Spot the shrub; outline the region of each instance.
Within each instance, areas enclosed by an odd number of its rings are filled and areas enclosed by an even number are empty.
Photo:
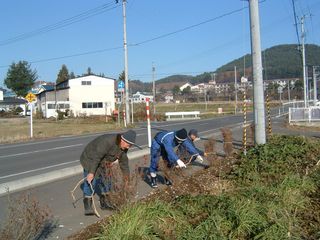
[[[45,238],[55,226],[55,221],[54,223],[53,217],[49,209],[40,205],[39,201],[33,197],[29,195],[22,195],[16,198],[11,198],[9,194],[8,199],[8,203],[7,218],[4,224],[1,229],[0,234],[0,239],[15,240],[28,240]]]

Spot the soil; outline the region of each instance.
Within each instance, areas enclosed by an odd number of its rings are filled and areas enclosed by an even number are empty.
[[[228,174],[229,174],[237,160],[237,156],[233,155],[229,157],[220,157],[213,155],[211,158],[210,167],[200,170],[194,172],[190,175],[180,170],[174,169],[165,171],[165,175],[175,183],[171,186],[166,186],[162,188],[154,190],[147,196],[139,201],[153,201],[156,199],[169,202],[173,200],[178,196],[190,194],[194,196],[201,194],[209,194],[216,195],[222,192],[231,190],[232,186],[229,181],[220,178]],[[69,240],[86,240],[95,236],[100,230],[102,224],[108,222],[108,217],[85,228],[79,232],[68,237]]]

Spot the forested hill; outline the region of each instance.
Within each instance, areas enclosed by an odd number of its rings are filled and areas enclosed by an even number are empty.
[[[298,49],[296,44],[286,44],[284,45],[278,45],[267,49],[262,52],[262,56],[264,72],[264,77],[268,79],[274,79],[289,78],[302,77],[302,66],[301,53]],[[246,76],[251,76],[251,69],[252,63],[251,58],[251,54],[247,54],[216,69],[216,78],[217,82],[227,82],[234,81],[234,66],[237,66],[238,74],[242,76],[244,63],[246,67]],[[211,73],[206,72],[197,76],[183,75],[175,75],[164,78],[157,81],[157,84],[163,85],[168,87],[175,83],[189,82],[190,83],[195,84],[203,82],[208,82],[212,77]],[[306,44],[306,64],[311,66],[316,65],[320,65],[320,46],[311,44]]]
[[[265,71],[266,77],[269,79],[276,79],[296,77],[302,77],[302,62],[301,53],[298,49],[296,44],[287,44],[285,45],[280,45],[269,48],[262,52],[262,57],[263,67]],[[245,58],[245,64],[247,69],[251,68],[252,64],[251,54],[247,54],[247,55],[226,64],[217,69],[216,72],[224,72],[233,71],[235,66],[243,72],[244,60]],[[320,65],[320,47],[317,45],[306,44],[306,65],[314,66],[315,65]]]

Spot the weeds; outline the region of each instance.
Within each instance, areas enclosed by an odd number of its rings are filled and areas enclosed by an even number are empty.
[[[34,198],[29,195],[22,195],[16,198],[12,198],[8,194],[8,206],[7,219],[4,225],[2,226],[0,234],[0,239],[14,240],[45,239],[47,235],[51,232],[55,225],[51,211],[46,207],[41,206],[39,202]]]
[[[231,182],[231,191],[221,192],[217,195],[204,195],[203,189],[199,191],[200,185],[193,190],[189,189],[189,195],[176,195],[166,199],[170,202],[153,201],[148,203],[136,203],[133,208],[128,208],[113,216],[97,239],[244,239],[320,239],[320,208],[319,204],[320,194],[320,169],[316,165],[320,157],[320,143],[299,137],[275,136],[270,139],[268,144],[254,148],[248,151],[247,155],[240,157],[240,162],[229,176],[225,176],[222,180]],[[183,181],[178,188],[183,189]],[[176,190],[168,191],[164,191],[171,194]],[[212,172],[205,170],[204,175]],[[162,199],[161,194],[157,199]],[[199,194],[190,195],[195,192]]]

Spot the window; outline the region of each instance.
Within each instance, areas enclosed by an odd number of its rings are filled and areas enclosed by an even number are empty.
[[[48,104],[48,109],[55,109],[55,104]]]
[[[71,106],[67,103],[61,103],[63,104],[58,104],[59,109],[69,109],[70,107]]]
[[[86,103],[82,103],[82,108],[103,108],[103,103],[101,102],[84,102]]]
[[[91,85],[91,81],[83,81],[82,80],[81,85]]]

